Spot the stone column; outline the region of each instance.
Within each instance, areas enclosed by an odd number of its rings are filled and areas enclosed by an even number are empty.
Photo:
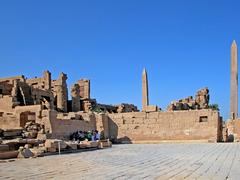
[[[142,75],[142,111],[146,111],[147,107],[149,104],[148,89],[148,81],[146,69],[144,68]]]
[[[237,45],[235,41],[236,40],[234,40],[231,46],[231,82],[230,102],[230,109],[231,119],[236,119],[238,116],[238,66],[237,49]]]
[[[86,79],[80,79],[78,82],[78,84],[80,88],[80,96],[81,100],[91,99],[90,98],[90,80]]]
[[[72,103],[72,110],[73,112],[77,112],[80,111],[80,88],[78,84],[74,84],[71,89]]]
[[[61,73],[58,80],[57,81],[55,85],[56,86],[57,102],[57,109],[63,112],[67,112],[67,106],[68,96],[67,85],[66,81],[67,79],[67,75],[63,73]]]
[[[44,89],[47,90],[51,90],[51,73],[48,71],[44,71],[43,80],[44,78]]]

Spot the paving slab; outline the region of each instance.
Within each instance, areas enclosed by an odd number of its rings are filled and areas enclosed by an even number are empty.
[[[168,143],[164,144],[135,144],[115,145],[111,148],[101,150],[77,153],[73,154],[68,154],[49,156],[33,159],[18,159],[12,162],[0,163],[0,179],[84,179],[110,180],[135,179],[164,179],[210,179],[214,180],[229,179],[238,180],[240,176],[240,143]]]

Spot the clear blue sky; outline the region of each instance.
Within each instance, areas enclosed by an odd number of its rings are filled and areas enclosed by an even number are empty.
[[[51,71],[54,79],[61,72],[67,73],[69,86],[82,77],[91,79],[91,96],[102,103],[116,104],[123,102],[136,104],[141,109],[141,75],[143,67],[147,68],[149,79],[150,103],[158,105],[163,109],[173,100],[183,98],[190,95],[194,95],[197,90],[207,86],[210,90],[210,102],[219,104],[222,117],[227,118],[229,113],[230,69],[230,45],[234,38],[240,45],[240,0],[151,0],[128,0],[114,1],[110,0],[76,1],[45,0],[39,1],[15,1],[9,0],[0,2],[0,58],[1,66],[0,77],[23,74],[28,77],[41,76],[43,71],[47,69]]]

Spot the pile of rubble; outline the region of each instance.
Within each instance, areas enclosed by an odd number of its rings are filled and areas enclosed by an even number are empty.
[[[32,122],[27,122],[24,128],[23,133],[24,134],[22,134],[24,138],[37,138],[38,134],[45,134],[44,130],[44,126],[40,124]]]
[[[0,159],[21,158],[40,157],[50,153],[68,152],[69,151],[73,152],[79,149],[93,148],[97,148],[101,149],[107,147],[111,147],[112,143],[111,142],[107,140],[102,141],[85,141],[77,142],[69,141],[65,141],[57,139],[48,139],[44,140],[32,139],[17,139],[13,140],[1,140],[0,143]]]
[[[65,141],[57,139],[47,139],[46,135],[44,132],[44,127],[36,123],[30,123],[30,122],[26,124],[24,129],[20,129],[2,130],[0,128],[0,159],[21,158],[40,157],[50,153],[56,153],[64,151],[75,151],[79,149],[92,148],[98,148],[111,147],[111,142],[107,140],[95,141],[86,141],[88,140],[78,142],[76,141]]]
[[[171,104],[167,107],[167,111],[187,110],[203,109],[207,109],[209,106],[209,92],[208,88],[204,88],[196,92],[195,98],[194,100],[192,96],[186,97],[188,98],[180,99],[181,100],[171,102]]]

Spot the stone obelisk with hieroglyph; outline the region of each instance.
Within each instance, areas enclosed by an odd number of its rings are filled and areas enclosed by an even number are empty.
[[[238,64],[237,49],[237,45],[235,41],[236,40],[234,40],[231,46],[231,82],[230,89],[231,87],[230,98],[230,109],[231,119],[236,119],[238,116]]]
[[[142,75],[142,111],[146,111],[147,107],[149,104],[148,89],[148,81],[146,69],[144,68]]]

